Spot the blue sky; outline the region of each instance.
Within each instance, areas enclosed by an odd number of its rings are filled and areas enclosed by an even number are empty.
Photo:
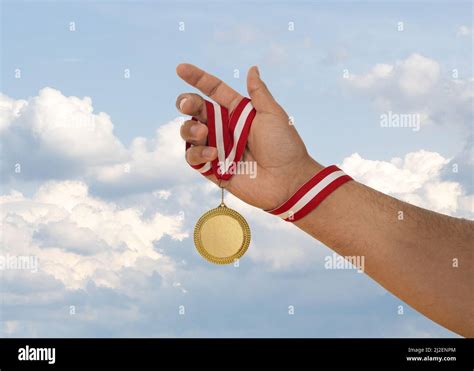
[[[40,272],[2,271],[4,297],[0,310],[2,336],[260,336],[344,337],[455,336],[428,320],[363,275],[351,271],[324,269],[324,258],[333,252],[312,239],[229,197],[229,201],[250,220],[254,238],[248,255],[238,268],[210,266],[197,256],[190,237],[195,219],[218,199],[217,191],[183,164],[178,133],[180,119],[174,105],[177,94],[191,90],[174,74],[177,63],[191,62],[215,74],[244,94],[246,70],[255,64],[276,98],[293,118],[311,154],[323,164],[345,164],[344,169],[359,180],[402,199],[451,215],[472,217],[472,156],[470,151],[472,136],[472,2],[466,1],[257,1],[72,1],[1,1],[1,61],[2,123],[2,218],[4,227],[3,254],[37,254],[40,258]],[[380,127],[380,115],[389,111],[420,114],[425,118],[419,131]],[[110,231],[101,224],[87,224],[82,207],[109,226],[119,220]],[[411,188],[395,180],[399,174],[409,172],[418,185]],[[92,116],[95,128],[90,134],[76,126]],[[388,77],[377,74],[376,64],[390,66],[394,72]],[[126,230],[137,236],[147,234],[147,241],[131,241]],[[125,164],[131,164],[131,174],[116,173]],[[459,174],[449,171],[454,162],[460,165]],[[177,314],[180,304],[187,308],[184,316]],[[17,162],[23,166],[18,174],[12,170]],[[290,304],[296,308],[294,316],[287,315]],[[403,316],[396,313],[400,304],[405,308]],[[130,79],[124,79],[124,69],[130,69]],[[133,251],[131,264],[124,250]],[[295,31],[288,31],[288,22],[294,22]],[[185,32],[179,31],[179,22],[185,22]],[[15,69],[21,69],[21,78],[15,78]],[[70,22],[75,22],[75,32],[69,30]],[[154,268],[154,260],[165,261]]]

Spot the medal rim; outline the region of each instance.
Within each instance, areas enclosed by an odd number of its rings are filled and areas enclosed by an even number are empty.
[[[201,216],[197,222],[194,229],[194,241],[196,248],[200,255],[211,263],[223,265],[224,264],[229,264],[234,262],[245,254],[249,246],[251,238],[251,232],[248,224],[244,217],[241,214],[225,205],[221,205],[208,211]],[[225,215],[233,217],[238,222],[242,229],[243,235],[243,241],[241,246],[237,252],[227,257],[217,257],[212,255],[206,250],[202,244],[200,236],[201,226],[210,218],[217,215]]]

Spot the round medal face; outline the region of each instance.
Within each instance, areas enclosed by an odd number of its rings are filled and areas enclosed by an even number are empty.
[[[238,212],[223,205],[204,213],[198,221],[195,227],[194,234],[194,239],[195,245],[198,251],[204,258],[213,263],[218,264],[227,264],[232,263],[246,252],[250,242],[250,229],[246,221]]]

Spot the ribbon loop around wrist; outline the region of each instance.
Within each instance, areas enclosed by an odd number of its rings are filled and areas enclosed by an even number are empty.
[[[249,98],[243,98],[231,113],[224,107],[216,103],[205,100],[207,115],[208,136],[207,145],[216,148],[218,156],[215,160],[191,166],[205,176],[214,174],[218,180],[229,180],[233,174],[232,167],[242,159],[252,123],[257,113]],[[334,164],[321,170],[298,189],[290,198],[277,208],[266,211],[287,221],[294,222],[304,217],[317,207],[322,201],[343,184],[353,179]],[[185,146],[186,150],[193,146],[190,142],[186,142]],[[192,117],[194,121],[199,121],[196,117]]]
[[[304,217],[317,207],[322,201],[343,184],[353,179],[335,165],[331,165],[321,170],[299,188],[290,198],[277,208],[266,211],[272,214],[278,216],[284,220],[290,222],[294,222]]]
[[[200,164],[191,166],[202,174],[206,176],[214,174],[218,180],[228,180],[233,176],[232,167],[241,160],[243,156],[251,126],[256,114],[256,112],[249,98],[243,98],[230,114],[226,108],[216,103],[205,100],[207,115],[208,137],[207,145],[216,148],[218,156],[215,160]],[[185,146],[186,150],[193,145],[187,142]],[[193,120],[198,121],[194,116]]]

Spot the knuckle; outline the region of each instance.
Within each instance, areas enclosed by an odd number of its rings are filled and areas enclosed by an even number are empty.
[[[213,86],[212,86],[208,92],[208,96],[213,97],[216,93],[218,89],[222,86],[223,82],[220,80]]]
[[[202,112],[204,104],[204,100],[200,95],[196,94],[193,94],[189,97],[193,107],[193,110],[197,116],[199,114]]]

